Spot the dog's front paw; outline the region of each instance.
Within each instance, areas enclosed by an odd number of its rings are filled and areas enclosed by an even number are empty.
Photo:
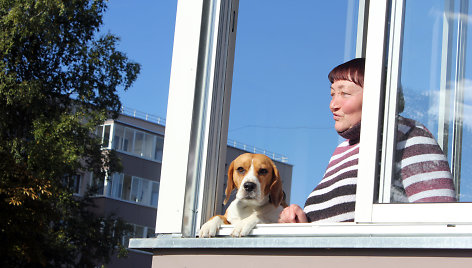
[[[214,237],[219,229],[223,222],[218,216],[212,218],[202,226],[199,232],[199,237],[201,238],[210,237]]]
[[[257,223],[256,221],[245,219],[236,224],[231,234],[232,237],[241,237],[246,236],[250,233]]]

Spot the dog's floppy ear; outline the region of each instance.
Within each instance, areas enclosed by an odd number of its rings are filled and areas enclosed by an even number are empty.
[[[234,164],[234,160],[230,165],[228,169],[228,173],[227,178],[228,176],[227,183],[225,194],[226,196],[224,201],[224,205],[226,205],[234,188],[236,188],[236,187],[233,181]]]
[[[275,207],[277,207],[283,203],[285,203],[284,198],[284,193],[282,187],[282,182],[280,178],[279,172],[277,168],[274,163],[272,163],[273,169],[273,176],[269,194],[271,202]]]

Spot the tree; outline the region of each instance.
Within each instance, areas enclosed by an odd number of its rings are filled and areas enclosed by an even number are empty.
[[[121,105],[117,92],[121,89],[127,90],[135,80],[140,70],[139,64],[130,61],[125,54],[116,49],[119,39],[111,34],[100,34],[99,30],[106,7],[105,0],[0,0],[0,203],[0,267],[39,267],[43,266],[80,267],[89,267],[109,261],[111,255],[119,251],[121,235],[129,231],[125,223],[113,215],[99,217],[90,212],[94,204],[89,197],[75,198],[65,182],[73,174],[92,171],[95,178],[104,179],[106,173],[120,170],[119,161],[113,152],[102,152],[100,142],[91,132],[108,117],[116,118]]]

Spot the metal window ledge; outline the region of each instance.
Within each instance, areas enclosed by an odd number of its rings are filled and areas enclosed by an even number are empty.
[[[164,235],[156,238],[130,239],[129,248],[151,251],[158,249],[185,249],[189,248],[200,249],[207,249],[216,248],[220,249],[231,248],[309,248],[376,248],[381,249],[385,248],[398,249],[406,248],[415,249],[472,249],[472,225],[449,225],[445,224],[427,225],[398,225],[348,224],[326,225],[298,224],[272,224],[262,225],[256,227],[248,237],[236,238],[229,236],[233,226],[225,226],[221,228],[216,238],[183,238]]]

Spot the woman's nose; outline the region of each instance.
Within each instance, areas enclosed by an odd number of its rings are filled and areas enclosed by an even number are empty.
[[[331,110],[335,110],[339,109],[340,105],[339,106],[339,102],[336,96],[337,95],[334,95],[331,100],[330,103],[330,108]]]

